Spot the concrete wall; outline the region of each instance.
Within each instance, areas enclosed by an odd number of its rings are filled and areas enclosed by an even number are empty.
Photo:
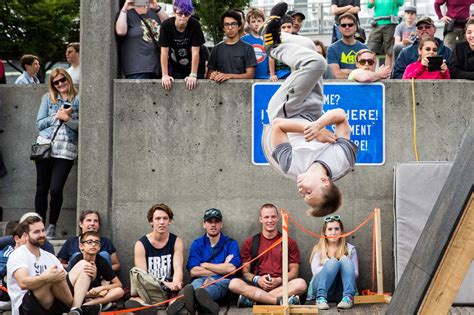
[[[116,80],[113,87],[113,107],[108,111],[95,102],[81,100],[81,187],[87,187],[87,194],[79,190],[80,202],[94,208],[100,208],[105,215],[103,232],[110,235],[117,246],[124,271],[131,267],[133,259],[133,245],[139,237],[150,230],[145,214],[153,203],[163,202],[172,207],[176,215],[171,230],[183,238],[187,251],[192,240],[203,232],[201,223],[203,211],[211,206],[222,209],[224,216],[224,232],[241,242],[245,237],[258,231],[258,207],[265,202],[272,202],[286,209],[308,229],[319,231],[322,221],[305,215],[306,206],[297,195],[294,183],[280,176],[269,167],[251,165],[251,81],[234,81],[219,85],[201,80],[196,90],[188,92],[181,81],[176,83],[171,91],[164,91],[158,81],[136,81]],[[386,163],[382,166],[359,166],[354,173],[348,175],[339,182],[345,198],[344,206],[338,213],[342,215],[347,230],[354,228],[376,207],[382,208],[384,271],[386,292],[394,289],[392,238],[393,220],[392,210],[393,164],[414,160],[412,145],[412,115],[410,83],[401,81],[386,82]],[[16,217],[16,203],[25,204],[25,208],[31,208],[34,192],[34,170],[28,158],[29,146],[35,135],[34,120],[41,95],[47,90],[43,87],[0,87],[0,99],[4,102],[0,114],[0,144],[3,148],[10,174],[0,181],[0,204],[6,209],[5,216]],[[419,156],[421,160],[453,160],[464,133],[473,120],[471,99],[473,83],[465,81],[431,82],[416,82]],[[358,284],[361,289],[370,288],[371,244],[371,228],[367,227],[348,240],[358,248],[361,272]],[[298,241],[302,255],[302,274],[307,279],[311,278],[307,259],[316,240],[292,226],[289,233]],[[68,182],[66,200],[74,200],[73,173]],[[111,143],[110,158],[100,155],[102,143]],[[110,206],[103,207],[106,194],[110,194]],[[111,125],[111,134],[103,133],[104,125]]]

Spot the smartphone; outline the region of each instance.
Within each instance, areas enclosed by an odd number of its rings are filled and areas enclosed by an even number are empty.
[[[266,280],[270,282],[272,282],[272,279],[270,275],[269,274],[266,276]]]
[[[428,71],[431,72],[435,71],[439,71],[441,70],[441,66],[443,63],[443,57],[441,56],[435,56],[433,57],[428,57]]]
[[[71,108],[71,104],[69,103],[64,103],[63,106],[64,110],[65,109]]]
[[[139,7],[148,7],[149,3],[149,0],[134,0],[134,6]]]

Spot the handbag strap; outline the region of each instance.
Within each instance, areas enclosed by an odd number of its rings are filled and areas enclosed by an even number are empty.
[[[158,48],[159,47],[158,43],[155,39],[155,34],[148,23],[143,19],[141,15],[136,12],[136,10],[133,10],[135,13],[145,25],[149,32],[150,32],[150,36],[155,46],[156,47]]]
[[[58,132],[62,125],[63,125],[64,121],[61,121],[61,122],[56,129],[50,142],[52,143],[54,140]]]

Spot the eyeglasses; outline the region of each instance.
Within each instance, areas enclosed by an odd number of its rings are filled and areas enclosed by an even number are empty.
[[[419,25],[421,26],[417,26],[417,30],[427,30],[431,29],[432,26],[430,25]]]
[[[100,241],[98,240],[94,241],[92,240],[89,240],[81,242],[82,244],[86,244],[90,246],[95,245],[95,246],[99,246],[100,245]]]
[[[68,80],[64,77],[61,78],[57,80],[53,81],[52,80],[52,84],[55,86],[57,86],[61,83],[66,83],[67,81]]]
[[[370,65],[370,66],[374,65],[375,61],[372,59],[361,59],[357,61],[359,64],[364,65]]]
[[[428,52],[437,52],[438,50],[439,49],[435,47],[435,48],[428,47],[424,47],[423,49]]]
[[[352,23],[343,23],[339,25],[343,28],[345,28],[349,27],[349,28],[354,26],[356,24]]]
[[[184,17],[188,17],[191,16],[191,13],[177,12],[175,12],[176,16]]]
[[[332,216],[328,216],[324,217],[323,221],[327,223],[335,221],[340,221],[340,215],[330,215]]]
[[[230,23],[225,23],[222,25],[226,28],[234,27],[238,27],[238,23],[237,22],[234,22]]]

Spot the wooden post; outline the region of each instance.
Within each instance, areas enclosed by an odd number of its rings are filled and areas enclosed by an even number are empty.
[[[375,238],[376,237],[375,243],[376,247],[376,264],[377,284],[377,293],[378,295],[382,295],[384,294],[383,289],[383,278],[382,255],[382,247],[381,224],[381,217],[380,208],[375,208],[376,212],[375,214],[374,221],[376,232]]]
[[[282,287],[283,293],[282,300],[284,306],[288,306],[288,215],[283,208],[281,212],[282,216],[282,283]]]

